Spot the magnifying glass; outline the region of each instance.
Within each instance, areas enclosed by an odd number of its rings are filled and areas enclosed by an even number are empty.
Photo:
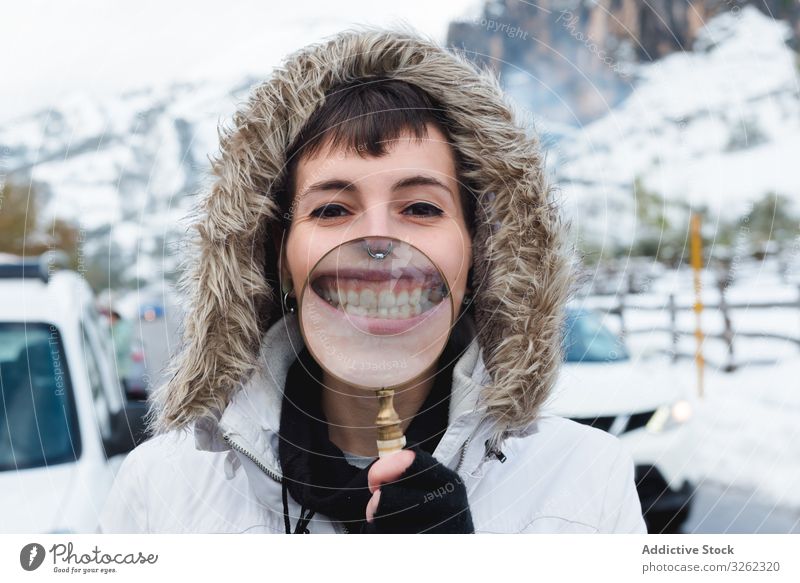
[[[403,448],[406,443],[393,402],[395,388],[422,380],[439,358],[447,343],[455,317],[455,310],[449,285],[444,275],[427,255],[409,243],[390,237],[362,237],[339,245],[325,254],[309,273],[298,302],[299,325],[306,347],[322,368],[340,381],[367,391],[375,391],[379,399],[379,412],[376,420],[378,455],[383,457]]]

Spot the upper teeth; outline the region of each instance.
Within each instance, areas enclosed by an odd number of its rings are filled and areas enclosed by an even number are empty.
[[[370,287],[357,287],[353,284],[331,281],[325,281],[316,286],[318,293],[333,305],[350,313],[358,315],[377,316],[391,318],[405,318],[417,315],[431,308],[442,299],[442,293],[440,289],[421,286],[409,289],[402,289],[394,292],[390,289],[374,289]]]

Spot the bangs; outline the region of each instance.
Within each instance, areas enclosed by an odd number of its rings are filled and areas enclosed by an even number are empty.
[[[379,77],[359,80],[348,84],[336,86],[327,93],[324,104],[316,110],[287,152],[287,162],[294,165],[299,158],[316,156],[326,143],[333,150],[342,148],[366,156],[380,157],[388,152],[388,143],[410,133],[418,141],[428,136],[425,125],[433,122],[449,138],[448,125],[443,109],[424,92],[411,84],[391,79]]]

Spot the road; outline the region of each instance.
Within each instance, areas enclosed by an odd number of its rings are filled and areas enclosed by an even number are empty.
[[[711,533],[730,534],[764,533],[779,534],[800,533],[800,509],[771,504],[759,499],[755,492],[726,486],[722,484],[705,481],[696,490],[689,516],[682,529],[683,533],[707,534]]]
[[[175,353],[179,346],[178,330],[182,319],[180,308],[176,306],[166,306],[164,317],[150,322],[141,320],[137,323],[137,330],[144,348],[145,363],[150,389],[159,386],[167,380],[165,369],[171,355]]]

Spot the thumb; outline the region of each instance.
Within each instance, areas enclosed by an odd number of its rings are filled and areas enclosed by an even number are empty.
[[[415,452],[409,449],[404,449],[378,459],[370,468],[368,474],[368,484],[370,493],[374,493],[381,485],[398,479],[403,473],[413,462],[415,458]]]
[[[366,510],[366,518],[368,522],[372,522],[379,503],[380,502],[381,490],[377,489],[373,494],[367,505]]]

